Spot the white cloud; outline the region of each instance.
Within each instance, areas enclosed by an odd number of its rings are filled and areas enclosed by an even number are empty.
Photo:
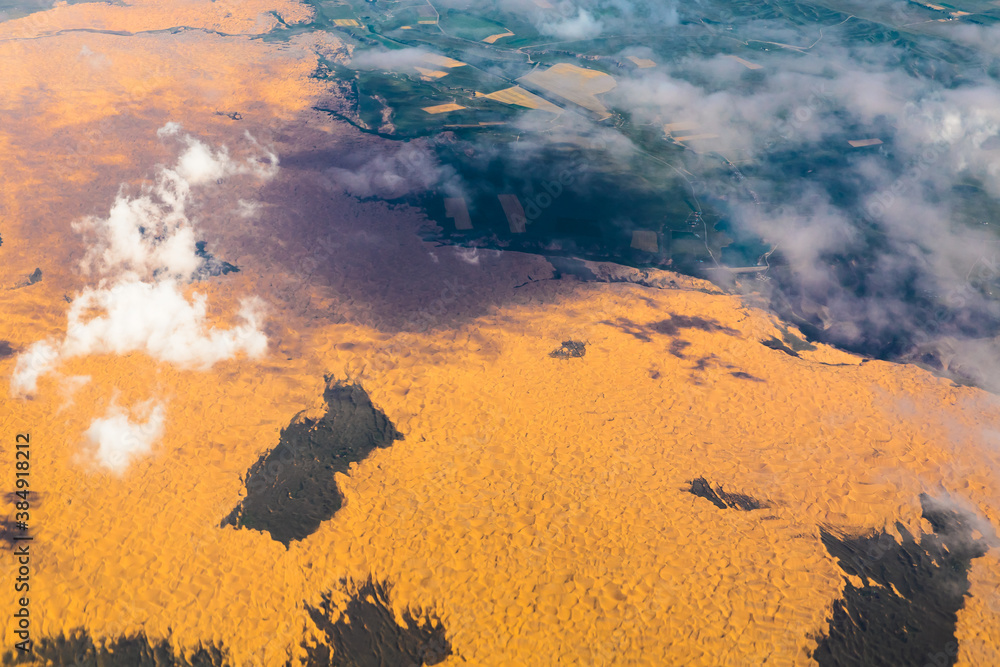
[[[350,66],[356,69],[365,69],[389,71],[403,71],[416,66],[427,66],[427,57],[432,53],[426,49],[414,47],[394,50],[371,50],[355,51],[351,59]]]
[[[266,351],[267,339],[259,328],[262,323],[263,304],[257,299],[244,300],[238,315],[239,325],[229,329],[218,329],[210,326],[207,320],[207,298],[195,292],[189,300],[183,293],[179,284],[171,280],[151,283],[134,280],[119,283],[109,288],[84,290],[73,302],[69,311],[67,333],[59,349],[62,358],[98,353],[126,354],[135,351],[142,351],[155,358],[181,366],[206,370],[216,363],[243,353],[251,357],[259,357]]]
[[[177,175],[190,185],[201,185],[222,178],[233,166],[229,158],[227,149],[223,146],[213,153],[210,147],[195,139],[187,137],[188,149],[181,155],[176,168]],[[163,173],[169,174],[171,172],[167,171]]]
[[[36,390],[38,378],[54,369],[58,363],[60,354],[57,345],[50,341],[38,341],[30,346],[27,350],[19,355],[16,361],[11,383],[11,392],[16,396],[22,396],[32,393]]]
[[[449,196],[463,196],[461,180],[454,168],[449,165],[442,165],[424,140],[412,140],[389,153],[376,153],[364,156],[365,163],[351,164],[349,168],[332,167],[326,170],[326,175],[330,180],[331,187],[341,189],[354,196],[363,198],[372,197],[391,199],[402,197],[415,192],[423,192],[436,186]]]
[[[195,224],[186,211],[194,202],[193,190],[241,173],[266,179],[276,174],[278,159],[247,134],[253,153],[242,161],[234,159],[225,146],[214,149],[190,136],[180,136],[181,125],[169,122],[156,133],[162,139],[177,138],[184,146],[175,165],[158,169],[153,185],[147,186],[136,196],[129,196],[122,187],[106,218],[93,216],[73,223],[73,229],[88,239],[90,248],[79,266],[84,274],[98,277],[98,282],[77,294],[68,308],[66,334],[60,339],[39,340],[18,356],[11,382],[12,394],[22,396],[36,392],[39,378],[57,369],[60,362],[77,356],[139,352],[180,367],[204,370],[221,361],[243,354],[257,359],[267,352],[267,338],[261,330],[264,304],[255,297],[243,299],[234,325],[224,329],[213,325],[207,314],[207,296],[184,288],[204,267],[205,259],[197,253]],[[149,453],[164,431],[165,407],[152,401],[135,406],[132,414],[113,404],[105,415],[94,420],[83,436],[97,463],[121,475],[135,458]]]
[[[459,247],[455,250],[455,254],[461,261],[474,266],[479,265],[480,261],[480,254],[478,248]]]
[[[99,277],[97,285],[85,288],[72,301],[67,314],[67,328],[64,338],[37,341],[18,357],[11,383],[12,393],[22,396],[36,391],[38,378],[56,369],[62,360],[89,354],[143,352],[156,359],[187,368],[206,369],[219,362],[242,354],[257,359],[267,351],[267,339],[261,330],[264,304],[257,298],[243,299],[235,324],[226,330],[212,325],[207,316],[207,297],[196,292],[187,295],[184,287],[204,265],[204,258],[197,254],[195,225],[185,210],[193,203],[193,190],[234,174],[251,174],[268,179],[277,171],[277,157],[248,135],[253,154],[242,160],[232,159],[226,146],[214,149],[190,136],[180,137],[180,124],[168,123],[157,133],[161,138],[178,137],[185,147],[174,166],[159,169],[153,184],[134,197],[120,191],[106,218],[90,217],[72,224],[74,229],[86,237],[91,245],[80,266],[85,274]]]
[[[676,26],[679,22],[677,7],[669,0],[553,0],[545,10],[529,0],[499,0],[504,9],[533,24],[540,33],[554,36],[564,40],[591,39],[602,35],[619,34],[634,34],[648,28],[659,29]],[[705,9],[700,7],[693,12],[700,13]]]
[[[177,122],[169,122],[157,130],[157,136],[161,139],[172,136],[176,136],[182,128],[181,124]]]
[[[120,475],[124,472],[133,460],[149,453],[152,449],[153,444],[161,438],[164,432],[165,412],[163,405],[151,401],[136,406],[133,411],[146,419],[133,421],[128,412],[113,403],[104,417],[94,419],[84,436],[98,464]]]
[[[150,278],[155,274],[183,280],[190,279],[204,260],[196,254],[194,225],[185,212],[192,199],[192,187],[207,185],[228,176],[249,173],[265,179],[273,177],[277,169],[277,157],[271,152],[253,156],[243,161],[234,161],[225,146],[213,151],[209,146],[188,135],[183,140],[186,146],[174,168],[161,168],[153,185],[146,187],[140,196],[130,197],[120,191],[106,219],[92,216],[73,223],[73,229],[89,238],[91,246],[80,266],[84,273],[111,276]],[[180,129],[172,129],[166,136],[174,136]],[[255,147],[260,145],[248,135]]]
[[[263,208],[259,201],[245,200],[241,199],[238,202],[237,214],[242,218],[247,219],[254,218],[258,216]]]
[[[589,39],[599,36],[603,30],[603,25],[587,10],[579,8],[576,16],[556,21],[542,23],[539,27],[540,32],[567,40]]]

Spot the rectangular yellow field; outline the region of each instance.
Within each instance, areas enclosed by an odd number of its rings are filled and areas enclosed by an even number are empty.
[[[510,88],[504,89],[488,94],[482,96],[495,101],[527,108],[549,111],[555,113],[560,113],[562,109],[542,98],[518,86],[515,86]]]
[[[726,57],[730,58],[738,62],[743,65],[749,69],[754,70],[760,69],[763,67],[758,64],[750,62],[740,57],[733,55],[727,55]]]
[[[849,140],[849,144],[853,147],[865,147],[870,146],[879,145],[883,143],[881,139],[875,138],[870,139],[856,140]]]
[[[464,62],[448,57],[435,54],[428,54],[423,57],[424,61],[440,67],[453,68],[467,65]]]
[[[672,134],[678,132],[689,131],[694,130],[698,127],[698,123],[691,121],[683,121],[664,124],[663,129],[666,134]]]
[[[581,67],[568,63],[558,63],[545,70],[535,70],[521,77],[517,81],[540,88],[596,113],[603,119],[611,115],[603,104],[596,96],[601,93],[607,92],[616,87],[617,83],[613,77],[601,71]]]
[[[526,217],[522,206],[517,196],[513,194],[500,194],[498,198],[508,220],[510,231],[513,233],[524,233],[526,230]]]
[[[467,204],[464,198],[445,198],[444,203],[446,216],[453,219],[457,230],[467,230],[473,228],[470,215]]]
[[[650,230],[634,230],[632,234],[631,248],[654,253],[658,252],[658,245],[657,232]]]
[[[422,78],[429,79],[438,79],[448,75],[448,73],[443,71],[426,69],[415,65],[415,69],[422,75]]]
[[[710,139],[714,139],[719,137],[719,135],[710,133],[704,133],[700,134],[697,134],[682,136],[675,137],[675,140],[679,142],[701,140]]]
[[[749,266],[747,267],[706,267],[706,270],[713,272],[736,274],[743,274],[760,273],[768,270],[769,266]]]
[[[508,31],[492,35],[487,37],[482,40],[483,42],[491,44],[495,43],[498,39],[506,37],[513,36],[514,34],[513,32]]]
[[[635,56],[628,56],[627,59],[631,61],[640,68],[653,68],[656,64],[653,60],[642,58]]]
[[[444,104],[436,105],[422,108],[424,111],[430,114],[437,114],[460,110],[467,108],[462,105],[454,103],[448,103]]]
[[[477,123],[457,124],[446,124],[442,127],[451,128],[457,128],[488,127],[508,124],[504,121],[481,121]]]
[[[360,23],[354,19],[336,19],[332,22],[337,26],[342,27],[359,27]]]

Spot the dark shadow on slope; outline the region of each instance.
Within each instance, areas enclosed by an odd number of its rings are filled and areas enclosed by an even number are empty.
[[[9,341],[4,340],[0,340],[0,359],[8,358],[14,355],[17,351],[11,345]]]
[[[33,272],[15,283],[10,289],[20,289],[34,285],[41,281],[43,277],[43,271],[39,268],[35,268]]]
[[[684,359],[686,356],[685,352],[686,348],[690,347],[691,343],[680,338],[672,340],[669,349],[670,354],[678,358]]]
[[[693,383],[699,385],[703,384],[705,377],[703,374],[710,368],[723,368],[727,370],[731,376],[740,379],[747,380],[759,383],[763,383],[767,381],[744,371],[740,370],[738,366],[725,362],[712,352],[709,355],[700,357],[695,360],[695,365],[690,368],[691,372],[688,379]],[[674,352],[674,345],[672,345],[670,352],[681,358],[687,358],[682,354]]]
[[[439,663],[453,653],[444,628],[440,621],[419,613],[415,615],[408,609],[403,615],[404,626],[397,623],[389,603],[389,586],[369,580],[354,593],[345,610],[335,622],[331,618],[335,609],[329,595],[325,595],[319,608],[307,607],[308,614],[326,638],[316,646],[304,645],[307,650],[307,667],[334,665],[341,667],[394,667],[432,665]]]
[[[230,525],[268,532],[274,540],[281,542],[287,547],[291,541],[304,539],[314,532],[322,522],[331,518],[342,505],[342,497],[334,478],[335,473],[346,473],[351,463],[363,460],[375,449],[387,447],[403,437],[385,415],[373,405],[367,393],[359,385],[334,382],[328,377],[324,396],[328,412],[316,421],[298,414],[281,433],[279,444],[255,463],[246,474],[247,497],[222,521],[222,526]]]
[[[591,281],[599,281],[598,276],[586,265],[585,261],[576,258],[572,258],[555,256],[547,256],[546,258],[553,268],[553,279],[561,279],[566,276],[572,276],[584,282]]]
[[[241,271],[237,266],[228,262],[220,260],[206,250],[206,241],[200,241],[196,243],[196,255],[203,261],[197,272],[195,278],[200,280]]]
[[[18,537],[25,537],[29,534],[19,529],[15,521],[7,519],[0,519],[0,542],[5,544],[12,548],[18,543]]]
[[[739,379],[743,379],[748,380],[755,382],[765,382],[765,380],[757,377],[749,373],[742,371],[731,371],[730,375]]]
[[[567,340],[562,342],[560,346],[549,353],[550,357],[563,359],[583,357],[586,353],[585,343],[571,340]]]
[[[201,645],[189,660],[175,653],[166,639],[151,644],[144,634],[133,635],[104,642],[99,645],[83,630],[77,630],[67,635],[42,638],[34,642],[30,651],[24,652],[16,650],[5,653],[2,660],[4,665],[35,664],[81,667],[219,667],[230,664],[223,650],[213,645]]]
[[[11,505],[11,514],[7,517],[0,520],[0,543],[6,544],[12,549],[16,549],[20,545],[27,548],[32,542],[33,538],[31,528],[37,527],[34,521],[18,521],[16,515],[16,504],[26,500],[30,501],[31,507],[37,510],[42,504],[45,494],[37,491],[22,490],[18,491],[12,491],[4,494],[4,500]]]
[[[423,240],[435,226],[418,206],[413,206],[406,197],[350,196],[331,174],[330,169],[352,170],[351,155],[374,160],[396,154],[398,142],[360,134],[337,122],[335,135],[307,130],[280,138],[276,151],[282,156],[282,175],[260,189],[259,200],[268,212],[263,235],[231,230],[248,255],[265,257],[276,265],[275,285],[265,284],[269,297],[300,310],[320,293],[328,295],[333,304],[314,314],[334,322],[355,321],[388,333],[416,332],[460,326],[519,296],[513,286],[553,276],[552,268],[538,259],[499,249],[438,247]],[[302,145],[316,145],[314,150],[302,151]],[[281,239],[280,247],[272,239]]]
[[[792,333],[788,327],[779,324],[778,326],[782,334],[782,340],[793,352],[797,354],[804,351],[815,351],[818,347],[808,341]]]
[[[690,486],[687,492],[708,500],[721,509],[737,509],[743,511],[750,511],[768,507],[768,505],[751,496],[745,494],[725,492],[721,486],[714,488],[703,476],[689,482]]]
[[[738,331],[729,327],[722,325],[715,320],[694,316],[672,314],[667,319],[645,324],[639,324],[627,318],[619,318],[614,321],[605,320],[600,323],[615,327],[644,342],[650,342],[654,335],[679,336],[684,329],[695,329],[707,332],[720,332],[733,336],[738,335]]]
[[[762,345],[771,349],[783,352],[794,357],[801,357],[798,353],[790,347],[786,345],[781,341],[773,337],[765,341],[762,341]]]
[[[923,493],[920,497],[924,517],[932,526],[934,533],[922,535],[919,542],[899,523],[895,525],[903,539],[899,543],[884,531],[861,537],[839,536],[822,529],[821,536],[824,545],[845,573],[862,579],[860,588],[846,580],[842,598],[834,603],[827,635],[822,638],[812,657],[823,667],[854,665],[893,667],[903,665],[946,667],[955,663],[959,651],[956,637],[957,613],[962,607],[969,588],[968,573],[973,559],[983,556],[988,550],[988,538],[974,536],[985,523],[947,507]]]
[[[267,257],[269,280],[264,284],[270,297],[334,322],[355,321],[388,333],[453,328],[521,298],[513,288],[533,282],[574,276],[582,281],[600,279],[580,258],[679,269],[709,261],[705,239],[670,242],[672,232],[662,229],[666,219],[687,230],[691,207],[689,187],[672,172],[636,179],[633,169],[646,167],[648,158],[638,153],[639,166],[612,150],[582,148],[560,140],[550,147],[522,140],[512,131],[505,141],[496,141],[492,130],[438,127],[419,139],[401,141],[357,129],[357,119],[347,120],[339,112],[329,120],[330,133],[314,126],[317,107],[273,137],[275,151],[281,156],[282,174],[259,190],[256,199],[268,213],[253,235],[237,226],[213,230],[213,239],[232,235],[232,247],[241,247],[243,257]],[[553,198],[543,185],[566,166],[574,173],[574,183],[535,217],[536,197]],[[529,222],[521,225],[509,219],[500,196],[516,196]],[[463,198],[470,222],[460,224],[450,213],[446,199]],[[338,86],[322,106],[330,110],[353,95]],[[635,230],[649,237],[642,247],[658,238],[656,254],[633,247]],[[716,248],[728,238],[709,227],[710,245]],[[682,149],[664,142],[661,131],[655,138],[673,155]],[[678,197],[663,197],[666,186]],[[319,293],[330,302],[317,305]]]

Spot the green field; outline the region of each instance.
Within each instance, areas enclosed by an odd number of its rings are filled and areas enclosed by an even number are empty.
[[[583,190],[542,211],[523,237],[511,237],[495,195],[499,191],[516,192],[530,203],[539,193],[534,163],[525,169],[517,165],[516,151],[506,149],[532,133],[517,122],[527,110],[474,96],[507,88],[535,67],[567,63],[603,72],[621,80],[637,68],[624,56],[638,46],[661,68],[699,87],[712,85],[696,70],[682,66],[689,58],[703,61],[719,55],[739,56],[762,67],[742,72],[727,84],[730,92],[749,95],[766,81],[773,64],[814,57],[814,46],[823,42],[893,46],[903,55],[899,66],[915,76],[932,78],[950,86],[967,67],[981,67],[981,55],[971,48],[941,39],[940,11],[909,3],[901,16],[897,7],[850,0],[777,0],[710,4],[680,8],[680,25],[658,25],[654,22],[614,23],[614,11],[600,17],[615,27],[592,39],[568,41],[541,34],[527,16],[472,5],[437,7],[427,2],[380,0],[312,1],[318,12],[311,25],[289,27],[286,36],[304,30],[331,30],[358,51],[417,47],[467,63],[465,67],[443,68],[427,63],[425,69],[447,71],[447,76],[425,81],[413,66],[396,72],[356,71],[336,65],[336,77],[353,82],[356,121],[361,129],[404,140],[452,132],[472,155],[484,144],[496,147],[498,163],[487,169],[460,151],[439,156],[470,183],[477,229],[441,239],[465,243],[476,235],[533,252],[558,237],[570,252],[597,252],[599,238],[620,261],[654,265],[666,258],[691,270],[721,257],[737,265],[754,262],[769,246],[754,238],[730,239],[730,223],[719,213],[730,201],[751,198],[743,177],[775,183],[769,196],[795,198],[795,184],[807,174],[815,174],[828,184],[831,198],[839,206],[856,206],[857,186],[842,178],[858,154],[849,151],[846,140],[858,136],[884,136],[884,150],[892,150],[891,129],[852,125],[848,110],[817,109],[817,113],[832,113],[845,134],[825,137],[805,150],[793,138],[773,137],[769,154],[741,162],[741,156],[694,153],[666,139],[661,127],[610,103],[611,117],[600,123],[634,146],[631,160],[596,153],[588,158],[601,168],[593,176],[595,197]],[[1000,209],[977,182],[964,185],[964,206],[956,215],[968,225],[997,214]],[[1000,7],[984,0],[943,3],[954,22],[989,24],[1000,20]],[[661,257],[650,257],[629,249],[630,230],[655,230],[662,246]],[[421,203],[444,230],[449,229],[439,202],[432,196]],[[567,109],[564,117],[540,124],[540,133],[572,122],[573,109]],[[452,103],[466,108],[431,116],[423,107]],[[363,28],[336,27],[335,19],[357,17]],[[488,45],[481,40],[508,30],[515,34]],[[762,27],[781,22],[780,38]],[[728,159],[739,161],[742,172],[737,180]],[[788,122],[787,112],[779,110],[774,123]],[[546,158],[560,164],[565,161],[557,151]],[[542,91],[537,91],[561,107],[567,104]],[[962,10],[971,15],[954,18],[949,12]],[[566,154],[580,153],[578,146],[567,145]],[[899,17],[924,20],[904,24]],[[521,170],[527,175],[521,180],[511,174]],[[713,195],[696,191],[708,187]]]
[[[492,35],[507,32],[507,28],[499,23],[469,14],[448,9],[442,16],[440,23],[442,30],[452,36],[473,41],[480,41]]]

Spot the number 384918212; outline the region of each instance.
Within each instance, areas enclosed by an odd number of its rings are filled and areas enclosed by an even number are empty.
[[[26,500],[27,490],[30,486],[29,482],[30,464],[30,434],[18,434],[15,439],[15,466],[16,486],[18,490],[17,495]]]

